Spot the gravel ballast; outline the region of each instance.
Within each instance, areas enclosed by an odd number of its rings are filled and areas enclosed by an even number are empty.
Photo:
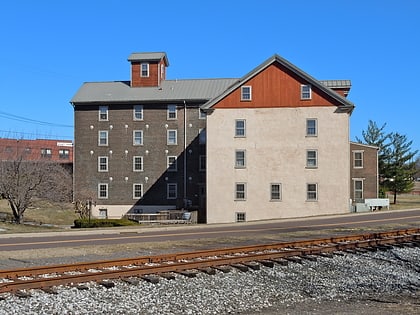
[[[316,261],[304,260],[300,263],[290,263],[286,266],[277,265],[273,268],[263,267],[259,270],[244,272],[234,269],[228,273],[217,272],[214,276],[201,273],[195,278],[188,278],[177,274],[175,280],[160,279],[159,283],[155,284],[140,280],[138,284],[129,284],[122,281],[115,281],[115,286],[108,289],[95,283],[88,283],[89,290],[80,290],[74,287],[58,287],[58,294],[49,294],[39,290],[32,290],[30,298],[22,298],[9,294],[4,294],[5,300],[0,301],[0,314],[165,314],[319,314],[337,314],[337,308],[340,314],[393,314],[397,309],[400,314],[413,314],[420,313],[420,290],[420,249],[415,247],[394,247],[390,250],[356,254],[346,253],[329,257],[318,257]],[[360,313],[354,307],[356,303],[360,309]],[[370,306],[379,313],[369,311]],[[377,310],[378,304],[383,308]]]

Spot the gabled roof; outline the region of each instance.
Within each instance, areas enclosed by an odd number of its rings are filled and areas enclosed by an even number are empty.
[[[157,102],[164,101],[168,102],[175,101],[196,101],[205,102],[215,97],[224,91],[235,82],[237,82],[237,79],[196,79],[192,80],[168,80],[162,81],[161,86],[157,87],[130,87],[130,83],[126,81],[106,82],[92,82],[84,83],[71,100],[70,103],[74,105],[101,103],[122,103],[145,102]]]
[[[285,59],[276,54],[270,58],[260,65],[241,78],[237,83],[233,85],[221,94],[211,100],[205,104],[200,108],[205,109],[209,109],[213,107],[218,102],[238,88],[243,84],[261,72],[274,63],[278,63],[306,81],[313,86],[317,88],[325,93],[337,101],[341,104],[340,109],[346,112],[351,113],[354,108],[354,104],[322,83],[311,76]],[[332,83],[330,84],[337,84],[338,82]],[[323,82],[329,82],[328,80]]]
[[[363,147],[370,148],[374,149],[379,150],[379,147],[372,145],[365,144],[363,143],[350,141],[351,146],[352,145],[359,146]]]
[[[169,66],[169,62],[166,53],[162,52],[141,52],[139,53],[133,53],[128,57],[128,61],[133,62],[133,61],[138,62],[142,62],[142,61],[146,62],[151,61],[159,61],[164,58],[166,66]]]

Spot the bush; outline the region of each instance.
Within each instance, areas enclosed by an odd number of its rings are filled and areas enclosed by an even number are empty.
[[[130,221],[126,219],[79,219],[75,220],[74,219],[74,224],[73,228],[89,228],[108,227],[112,227],[125,226],[136,225],[136,223],[132,221]]]

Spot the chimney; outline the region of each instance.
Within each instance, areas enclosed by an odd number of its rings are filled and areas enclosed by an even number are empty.
[[[131,87],[159,87],[162,81],[166,79],[166,68],[169,64],[166,53],[162,52],[155,52],[149,53],[133,53],[129,56],[128,60],[131,64]]]

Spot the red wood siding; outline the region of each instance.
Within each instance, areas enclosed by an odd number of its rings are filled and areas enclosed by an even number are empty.
[[[149,62],[149,77],[141,77],[140,70],[141,72],[141,62],[131,63],[131,87],[156,87],[160,85],[160,81],[165,80],[166,74],[165,64],[163,58],[159,63],[155,62]],[[161,79],[160,76],[159,65],[164,67],[163,76]]]
[[[240,87],[227,96],[214,106],[216,108],[259,108],[282,107],[296,107],[319,106],[339,106],[338,102],[333,99],[321,91],[312,86],[312,99],[308,100],[301,100],[301,84],[309,84],[279,64],[273,64],[252,78],[248,81],[243,83],[242,86],[252,86],[252,101],[241,101],[241,89]]]

